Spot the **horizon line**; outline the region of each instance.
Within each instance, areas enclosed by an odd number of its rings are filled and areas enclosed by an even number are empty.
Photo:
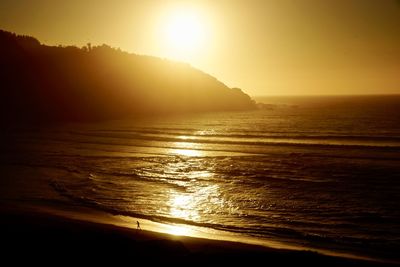
[[[398,93],[376,93],[356,94],[271,94],[255,95],[247,93],[248,94],[253,98],[260,97],[347,97],[366,96],[400,96],[400,92]]]

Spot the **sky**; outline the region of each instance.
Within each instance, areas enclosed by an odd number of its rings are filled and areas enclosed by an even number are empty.
[[[180,1],[176,0],[71,0],[67,1],[45,0],[28,1],[20,0],[0,0],[0,29],[33,36],[48,45],[76,45],[80,47],[89,43],[93,45],[106,44],[132,53],[156,56],[185,62],[212,75],[230,87],[238,87],[253,96],[270,95],[322,95],[345,94],[400,94],[400,0],[195,0]]]

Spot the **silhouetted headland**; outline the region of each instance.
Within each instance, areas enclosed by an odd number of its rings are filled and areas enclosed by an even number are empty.
[[[0,30],[0,43],[1,117],[2,122],[69,121],[85,121],[111,119],[142,115],[207,111],[243,110],[255,108],[255,102],[238,88],[229,88],[215,78],[184,63],[179,63],[158,58],[127,53],[106,45],[96,46],[87,45],[81,48],[73,46],[49,46],[41,44],[36,38],[23,36]]]

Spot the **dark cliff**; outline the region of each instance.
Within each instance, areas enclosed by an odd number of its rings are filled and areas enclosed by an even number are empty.
[[[239,89],[231,89],[213,77],[186,64],[174,62],[154,57],[131,54],[105,45],[92,47],[52,46],[43,45],[33,37],[17,35],[0,30],[0,73],[1,87],[0,100],[2,121],[84,121],[110,119],[151,114],[180,113],[188,112],[242,110],[255,108],[254,101]]]

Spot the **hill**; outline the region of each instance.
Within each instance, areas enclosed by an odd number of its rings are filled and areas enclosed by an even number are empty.
[[[151,114],[177,113],[207,111],[242,110],[255,108],[255,102],[238,88],[229,88],[215,78],[184,63],[180,63],[149,56],[131,54],[105,45],[92,47],[90,45],[80,48],[73,46],[49,46],[41,44],[37,39],[0,30],[0,80],[2,85],[0,95],[0,117],[1,121],[85,121],[109,119]]]

